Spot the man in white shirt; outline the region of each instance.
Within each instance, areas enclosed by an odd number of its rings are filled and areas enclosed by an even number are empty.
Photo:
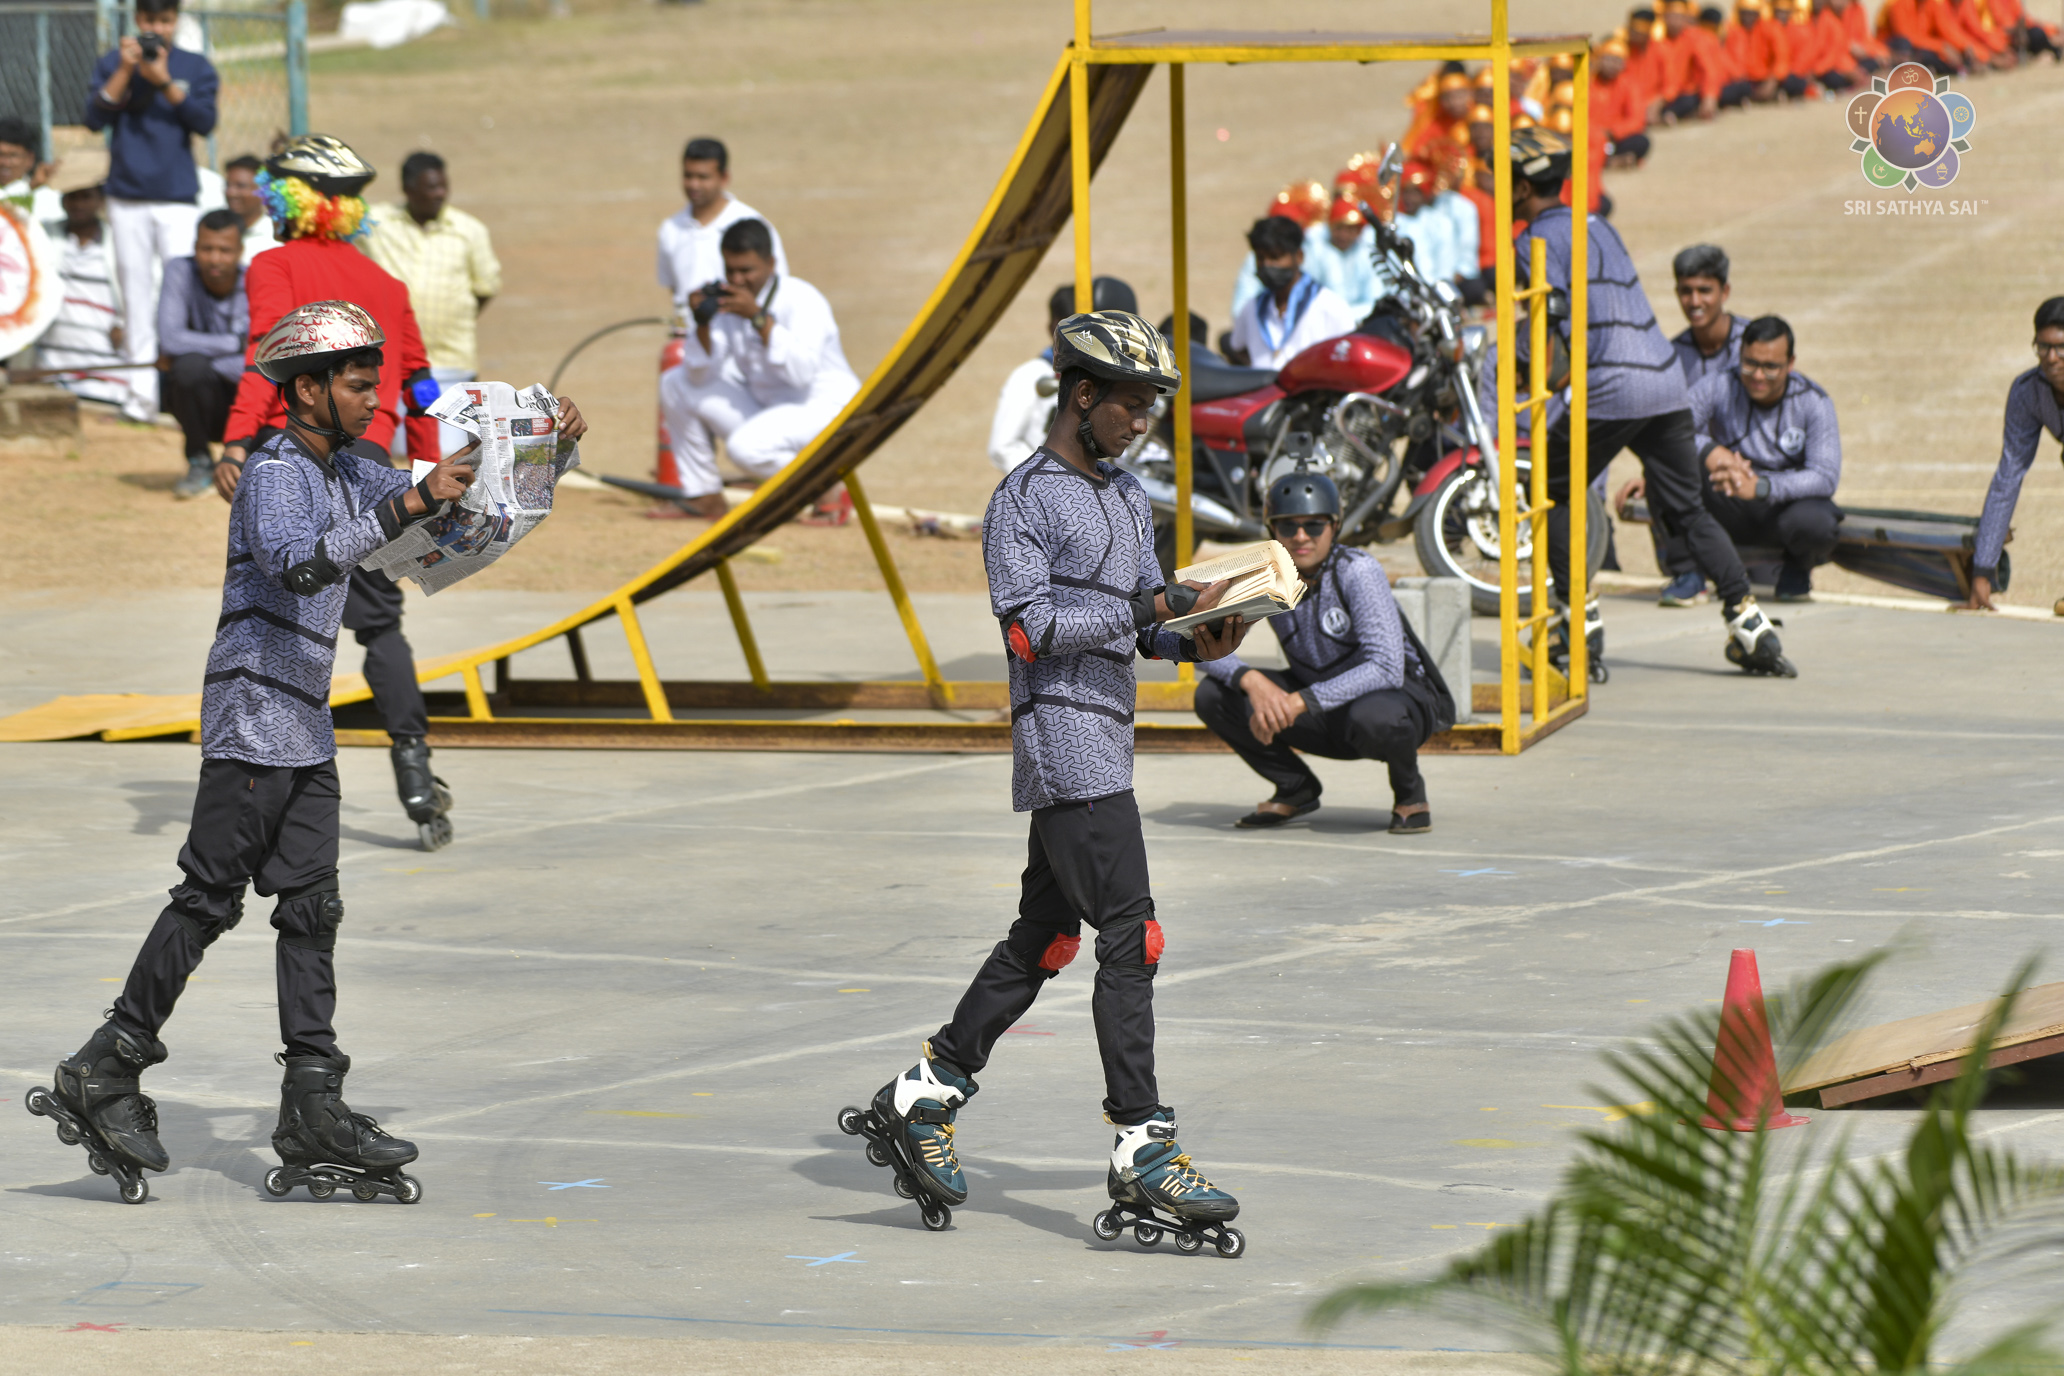
[[[1414,265],[1427,282],[1452,281],[1459,273],[1459,250],[1454,219],[1434,202],[1437,176],[1429,165],[1413,161],[1403,167],[1398,187],[1398,212],[1394,221],[1395,230],[1414,244]]]
[[[1305,271],[1342,298],[1357,321],[1367,316],[1378,298],[1394,289],[1386,271],[1379,272],[1374,255],[1374,232],[1354,199],[1343,195],[1335,199],[1326,222],[1312,226],[1305,234]]]
[[[720,246],[723,235],[734,223],[755,219],[766,225],[772,244],[773,271],[784,279],[790,273],[780,237],[763,215],[729,194],[728,151],[720,140],[698,136],[686,145],[682,161],[682,188],[688,204],[660,224],[658,236],[657,274],[659,283],[672,294],[677,311],[686,316],[699,299],[702,287],[727,276]]]
[[[988,455],[1000,473],[1008,474],[1044,444],[1057,410],[1057,381],[1050,347],[1018,366],[1009,375],[1000,391],[989,437]],[[1111,277],[1096,277],[1092,282],[1093,311],[1120,310],[1137,315],[1136,295],[1125,281]],[[1058,287],[1049,300],[1048,339],[1061,320],[1076,312],[1073,284]],[[1039,386],[1044,379],[1055,379],[1055,385],[1042,392]]]
[[[837,325],[828,301],[810,284],[778,272],[772,232],[763,221],[747,218],[728,227],[721,240],[725,284],[719,306],[703,308],[683,345],[683,363],[661,377],[661,410],[672,439],[684,510],[712,520],[726,511],[712,437],[723,436],[731,462],[756,478],[770,478],[787,465],[831,422],[859,390],[859,381],[843,355]]]
[[[1243,366],[1279,368],[1314,343],[1351,332],[1358,321],[1346,302],[1328,287],[1303,273],[1304,233],[1294,220],[1279,215],[1256,221],[1248,236],[1264,291],[1247,302],[1236,316],[1227,353],[1230,362]]]

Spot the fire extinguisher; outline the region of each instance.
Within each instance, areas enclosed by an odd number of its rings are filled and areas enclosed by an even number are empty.
[[[662,405],[658,407],[656,423],[656,459],[654,478],[657,483],[674,488],[680,487],[680,475],[675,459],[672,440]],[[676,325],[670,332],[659,356],[659,372],[663,378],[666,372],[683,364],[685,335],[685,325]]]

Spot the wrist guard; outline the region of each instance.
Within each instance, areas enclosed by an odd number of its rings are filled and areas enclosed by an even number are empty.
[[[323,542],[319,539],[310,558],[287,569],[283,581],[289,590],[300,596],[311,596],[340,581],[345,577],[345,572],[327,556]]]
[[[409,527],[442,514],[448,504],[430,495],[427,476],[411,489],[406,489],[380,502],[375,510],[384,535],[391,541]],[[419,497],[423,510],[421,514],[409,512],[406,502],[407,493],[412,490]]]

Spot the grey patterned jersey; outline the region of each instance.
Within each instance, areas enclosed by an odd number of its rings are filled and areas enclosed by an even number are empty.
[[[1687,388],[1676,355],[1657,322],[1625,246],[1609,222],[1590,215],[1588,244],[1587,413],[1588,420],[1636,419],[1684,410],[1689,406]],[[1519,278],[1525,286],[1532,252],[1529,237],[1546,242],[1549,281],[1566,291],[1569,284],[1572,227],[1569,208],[1559,205],[1546,210],[1531,222],[1515,247]],[[1526,331],[1520,331],[1520,377],[1526,377]],[[1557,328],[1567,339],[1568,321],[1558,321]]]
[[[1730,314],[1729,334],[1724,346],[1710,357],[1702,354],[1689,328],[1672,338],[1671,345],[1688,386],[1694,386],[1710,374],[1738,371],[1740,363],[1741,340],[1748,323],[1742,317]]]
[[[1833,497],[1841,474],[1841,444],[1835,408],[1826,392],[1800,372],[1791,372],[1784,393],[1772,407],[1753,404],[1737,372],[1711,374],[1691,390],[1693,419],[1701,459],[1713,444],[1723,445],[1746,459],[1758,475],[1769,478],[1769,500],[1782,503],[1809,497]]]
[[[1417,658],[1403,634],[1400,614],[1381,563],[1360,549],[1345,548],[1332,554],[1317,584],[1294,608],[1269,619],[1288,664],[1289,677],[1321,711],[1347,704],[1374,691],[1399,688]],[[1204,664],[1205,672],[1231,686],[1250,667],[1234,655]]]
[[[2010,387],[2006,405],[2000,461],[1985,498],[1973,554],[1974,572],[1996,582],[1997,568],[2023,481],[2036,455],[2038,440],[2044,430],[2064,442],[2064,422],[2057,395],[2038,368],[2032,368],[2016,378]]]
[[[325,466],[282,433],[249,455],[231,510],[222,614],[207,663],[202,702],[203,758],[238,760],[261,766],[296,767],[318,764],[335,756],[335,741],[328,701],[336,644],[351,567],[400,531],[388,512],[375,506],[411,487],[408,475],[347,451]],[[335,580],[305,596],[289,589],[288,571],[320,555],[337,569]]]
[[[983,546],[993,611],[999,621],[1008,654],[1014,754],[1013,805],[1017,812],[1109,796],[1131,788],[1135,699],[1134,653],[1173,660],[1194,658],[1192,644],[1154,624],[1140,627],[1132,600],[1136,592],[1164,585],[1154,553],[1152,511],[1143,491],[1131,474],[1102,462],[1092,478],[1042,447],[997,486],[983,520]]]

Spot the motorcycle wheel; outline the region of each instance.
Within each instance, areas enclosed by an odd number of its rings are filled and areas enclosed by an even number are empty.
[[[1469,583],[1473,610],[1479,615],[1497,616],[1500,601],[1498,515],[1484,498],[1483,469],[1465,466],[1444,479],[1415,521],[1413,542],[1427,576],[1461,578]],[[1521,496],[1516,520],[1521,535],[1517,556],[1519,564],[1518,616],[1532,615],[1531,540],[1525,517],[1529,466],[1522,462],[1516,475]],[[1586,490],[1589,498],[1587,523],[1588,569],[1595,576],[1602,563],[1611,535],[1606,504],[1594,490]]]

